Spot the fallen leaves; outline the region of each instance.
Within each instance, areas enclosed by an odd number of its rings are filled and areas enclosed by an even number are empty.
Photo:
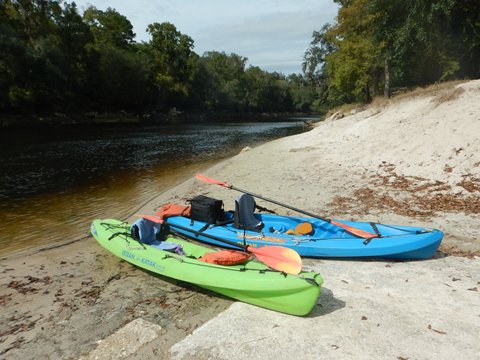
[[[19,323],[12,325],[9,329],[4,331],[0,333],[0,338],[9,335],[15,335],[21,332],[28,331],[34,327],[36,323],[36,321],[31,321],[29,322]]]
[[[380,172],[370,176],[371,180],[369,186],[356,189],[348,196],[338,196],[328,205],[332,210],[343,213],[347,212],[356,215],[363,215],[373,210],[394,212],[399,215],[410,217],[430,217],[439,212],[463,212],[467,214],[480,214],[480,179],[470,174],[463,175],[463,180],[455,185],[466,190],[470,194],[466,195],[461,192],[454,193],[452,186],[445,182],[439,181],[433,181],[420,177],[399,175],[395,170],[395,165],[384,162],[379,165]]]
[[[432,328],[432,327],[429,323],[428,328],[428,329],[440,334],[444,335],[447,334],[445,331],[443,331]]]
[[[25,295],[29,293],[36,293],[41,289],[34,287],[28,285],[39,283],[43,283],[45,285],[51,284],[53,280],[50,276],[46,276],[42,278],[37,278],[29,275],[24,277],[27,281],[22,281],[12,280],[8,285],[8,287],[16,290],[20,293],[21,293]]]
[[[459,256],[468,258],[472,259],[476,256],[480,256],[480,252],[465,250],[459,249],[456,247],[452,245],[448,245],[442,244],[440,247],[440,251],[449,255],[454,256]]]
[[[83,291],[79,291],[77,292],[77,296],[82,299],[84,299],[89,306],[94,305],[100,297],[105,287],[106,286],[95,286],[95,285],[88,289]]]
[[[6,295],[1,295],[0,298],[0,305],[5,306],[7,302],[11,300],[12,294],[4,294]]]
[[[471,193],[476,192],[480,192],[480,179],[469,176],[471,177],[464,176],[464,178],[461,182],[457,183],[457,185],[462,187],[466,190]]]
[[[118,272],[117,274],[110,276],[107,280],[107,284],[114,280],[118,280],[122,277],[121,276]]]
[[[26,341],[24,337],[19,337],[21,338],[16,339],[9,347],[0,352],[0,355],[2,355],[13,349],[15,349],[20,348],[22,344]]]

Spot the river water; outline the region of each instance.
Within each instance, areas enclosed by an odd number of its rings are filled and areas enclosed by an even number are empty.
[[[254,146],[273,139],[306,131],[302,121],[289,121],[272,123],[244,123],[171,126],[150,126],[114,125],[80,129],[64,128],[55,129],[2,131],[0,137],[0,256],[19,251],[34,249],[78,239],[87,235],[91,221],[96,218],[114,218],[123,219],[131,215],[133,211],[165,190],[222,160],[237,153],[246,146]]]

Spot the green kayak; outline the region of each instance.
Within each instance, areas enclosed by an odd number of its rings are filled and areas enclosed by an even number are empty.
[[[96,219],[91,226],[91,233],[102,246],[115,255],[135,265],[161,275],[193,284],[241,301],[280,312],[300,316],[307,315],[316,304],[323,280],[319,273],[301,271],[297,276],[274,270],[257,260],[249,260],[241,264],[227,266],[208,263],[197,259],[205,254],[216,250],[208,247],[170,236],[164,241],[149,245],[138,242],[130,234],[130,224],[113,219],[101,220]],[[162,249],[162,245],[173,243],[181,247],[181,255],[175,252]]]

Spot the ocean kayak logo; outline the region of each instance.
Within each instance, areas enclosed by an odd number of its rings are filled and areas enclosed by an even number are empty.
[[[156,262],[150,259],[137,255],[126,250],[122,250],[122,257],[124,257],[128,262],[128,260],[132,260],[134,262],[139,263],[139,265],[145,268],[149,267],[154,269],[158,272],[163,272],[165,271],[165,267],[156,263]]]

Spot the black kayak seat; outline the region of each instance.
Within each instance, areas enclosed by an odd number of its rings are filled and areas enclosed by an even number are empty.
[[[241,194],[235,202],[234,225],[235,228],[254,231],[260,232],[264,228],[264,223],[258,219],[256,217],[254,213],[255,207],[255,201],[252,195],[248,194]]]

